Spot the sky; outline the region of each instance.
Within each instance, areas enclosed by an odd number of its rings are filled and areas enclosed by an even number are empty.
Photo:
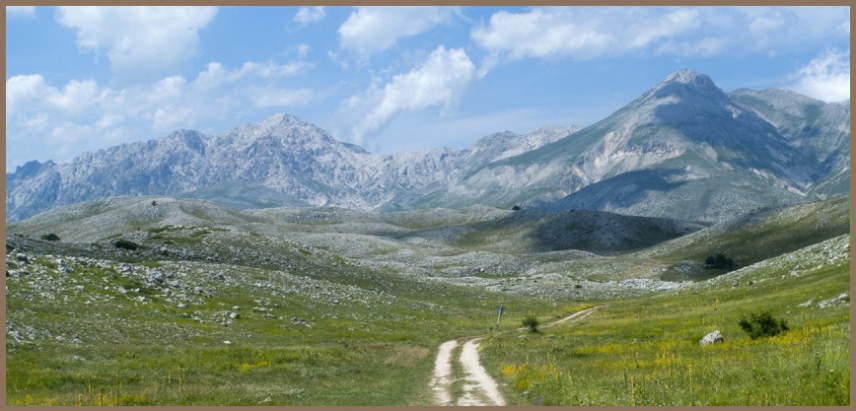
[[[387,154],[444,147],[465,148],[486,135],[508,130],[523,135],[544,126],[587,126],[613,113],[677,70],[688,68],[706,74],[725,92],[737,89],[788,88],[828,103],[850,99],[850,7],[835,7],[198,7],[6,7],[6,173],[31,160],[66,163],[79,154],[125,143],[161,138],[178,129],[191,129],[214,135],[285,112],[324,129],[338,140],[358,144],[372,153]]]

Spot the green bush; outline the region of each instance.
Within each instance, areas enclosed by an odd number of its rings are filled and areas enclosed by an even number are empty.
[[[116,248],[120,248],[130,250],[135,250],[140,247],[139,246],[138,244],[132,241],[121,239],[113,243]]]
[[[538,331],[537,326],[538,328],[539,323],[537,319],[534,315],[530,314],[524,318],[522,322],[524,326],[528,327],[531,330],[529,331],[534,333]]]
[[[738,324],[753,339],[757,339],[763,337],[771,337],[787,331],[789,329],[784,319],[776,320],[768,310],[759,314],[751,314],[750,318],[742,317]]]
[[[54,233],[50,233],[50,234],[43,235],[42,234],[41,239],[49,241],[60,241],[60,237],[58,236]]]
[[[708,256],[705,261],[705,268],[713,268],[722,269],[726,268],[730,269],[733,268],[733,259],[729,258],[722,254],[718,254],[715,256]]]

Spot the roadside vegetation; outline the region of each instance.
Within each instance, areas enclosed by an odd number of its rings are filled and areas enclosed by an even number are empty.
[[[543,299],[510,296],[428,280],[414,281],[391,271],[368,269],[316,255],[296,246],[267,244],[267,250],[284,268],[273,270],[274,260],[254,259],[258,267],[220,263],[164,260],[119,262],[112,260],[29,254],[27,263],[10,258],[7,303],[7,405],[430,405],[432,396],[427,386],[437,345],[444,340],[487,332],[494,323],[497,300],[515,309],[502,320],[520,322],[527,311],[553,312],[558,316],[570,310]],[[241,257],[222,248],[224,261]],[[18,245],[32,250],[34,241],[19,239]]]
[[[573,327],[551,329],[522,338],[515,336],[497,336],[484,341],[483,361],[498,374],[498,378],[516,390],[517,404],[577,405],[850,405],[850,322],[849,287],[850,266],[849,259],[833,266],[799,271],[799,276],[790,275],[797,264],[793,262],[749,271],[741,281],[754,283],[734,286],[729,282],[710,288],[691,288],[667,295],[603,303],[604,307]],[[702,336],[720,329],[725,342],[706,346],[698,343]],[[772,322],[777,330],[766,335],[755,327]],[[751,324],[749,333],[744,331],[743,320]],[[807,252],[795,257],[810,258]]]
[[[59,214],[25,224],[9,224],[6,251],[6,405],[432,405],[434,395],[429,385],[438,345],[444,341],[481,336],[481,359],[511,405],[850,405],[850,255],[849,206],[839,199],[787,209],[759,211],[735,224],[721,224],[632,253],[600,255],[582,249],[518,254],[511,242],[489,252],[484,245],[505,234],[504,210],[479,209],[369,214],[333,209],[276,209],[245,213],[183,200],[116,199],[91,216],[82,205],[74,220]],[[598,308],[577,322],[553,325],[556,320],[592,306]],[[704,268],[705,257],[719,255],[734,268]],[[725,342],[701,346],[699,339],[718,329]],[[516,239],[541,226],[515,225]],[[603,216],[604,224],[619,221]],[[507,308],[498,318],[497,306]],[[452,384],[462,390],[463,379]]]

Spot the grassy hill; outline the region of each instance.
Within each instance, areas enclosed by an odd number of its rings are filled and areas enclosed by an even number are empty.
[[[731,405],[769,404],[834,405],[849,402],[849,197],[789,208],[762,210],[734,221],[705,228],[690,223],[581,212],[542,214],[479,207],[371,214],[337,209],[276,209],[240,211],[197,200],[144,196],[68,206],[7,227],[6,282],[7,319],[6,344],[7,405],[430,405],[432,394],[428,384],[438,344],[448,339],[492,333],[498,304],[508,308],[499,330],[518,327],[527,315],[534,314],[543,323],[595,304],[602,308],[578,324],[537,333],[490,334],[481,352],[489,372],[505,383],[505,395],[512,404],[688,404]],[[791,331],[776,337],[752,341],[736,324],[742,316],[766,310],[787,321]],[[662,281],[677,272],[698,281],[704,256],[717,251],[732,256],[743,268],[696,282]],[[700,348],[698,339],[717,328],[725,335],[726,343]],[[590,246],[596,242],[631,245],[606,250]],[[115,246],[120,239],[138,248]],[[53,232],[59,242],[40,238]]]
[[[657,296],[597,302],[604,307],[576,326],[520,335],[498,335],[485,341],[483,347],[485,366],[494,371],[502,383],[514,388],[509,404],[585,405],[850,405],[850,280],[849,235],[844,235],[763,262],[678,291]],[[774,337],[753,339],[738,326],[740,320],[766,311],[786,322],[790,330]],[[718,329],[724,337],[723,343],[706,346],[698,344],[701,337]]]

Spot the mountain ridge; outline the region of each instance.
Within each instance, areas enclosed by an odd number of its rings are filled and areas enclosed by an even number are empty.
[[[849,178],[849,106],[825,104],[789,91],[748,91],[722,92],[708,76],[688,69],[674,73],[611,115],[587,127],[543,127],[523,136],[505,131],[485,136],[466,149],[440,148],[416,153],[372,154],[355,145],[337,141],[324,130],[288,114],[277,114],[259,123],[243,125],[213,136],[190,130],[178,130],[165,137],[85,153],[64,164],[29,162],[7,175],[7,221],[20,220],[59,205],[123,195],[165,195],[215,199],[241,207],[334,206],[366,210],[406,210],[436,207],[462,207],[479,204],[507,207],[517,204],[553,210],[579,208],[640,215],[716,222],[760,206],[787,204],[843,194]],[[672,194],[714,200],[689,202],[670,198]],[[258,190],[236,189],[244,183]]]

